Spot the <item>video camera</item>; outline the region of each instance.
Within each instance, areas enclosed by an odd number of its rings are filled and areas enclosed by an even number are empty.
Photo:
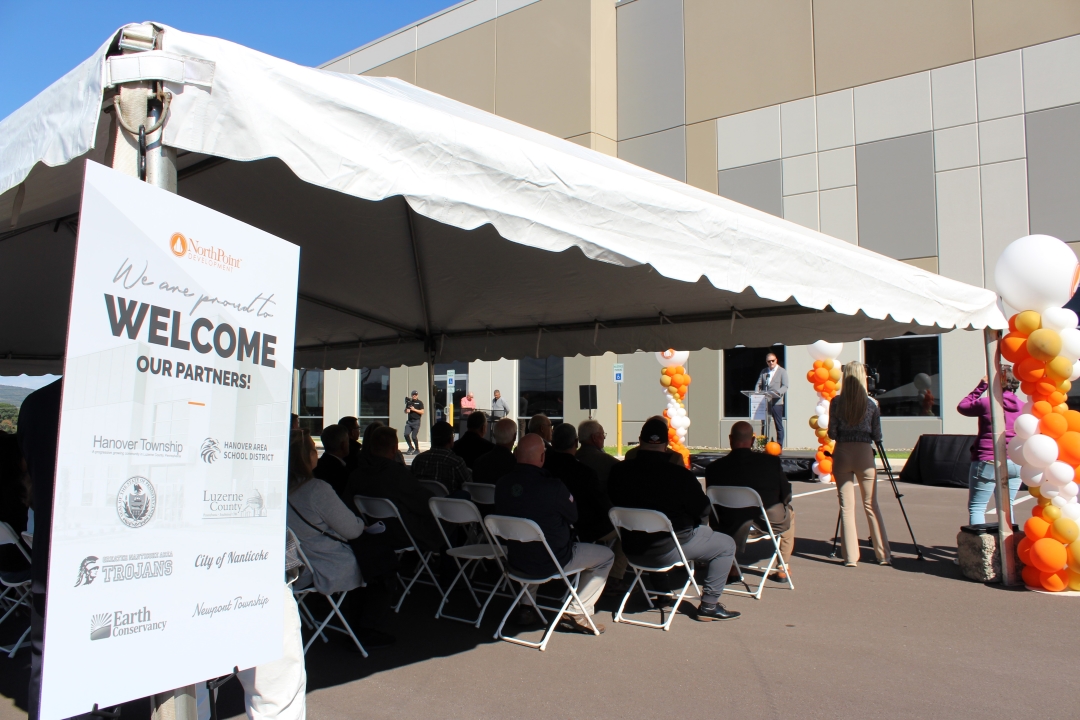
[[[880,376],[876,368],[867,365],[865,367],[867,387],[867,392],[870,397],[873,397],[884,391],[879,390]]]

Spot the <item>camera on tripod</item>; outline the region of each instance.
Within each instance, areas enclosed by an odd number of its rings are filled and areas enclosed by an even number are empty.
[[[870,397],[873,397],[885,391],[879,389],[880,377],[879,373],[876,368],[866,365],[865,368],[866,376],[867,392]]]

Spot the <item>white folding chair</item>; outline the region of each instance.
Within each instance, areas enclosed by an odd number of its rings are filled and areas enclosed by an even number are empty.
[[[679,553],[679,561],[665,566],[652,566],[636,563],[628,558],[627,563],[634,571],[635,577],[623,598],[614,619],[619,622],[668,631],[682,601],[686,598],[688,589],[693,586],[698,598],[702,595],[701,589],[696,582],[693,564],[687,560],[682,547],[668,517],[657,510],[614,507],[609,510],[609,517],[620,539],[623,531],[630,531],[650,533],[669,533]],[[623,615],[624,608],[635,587],[640,587],[646,598],[650,609],[656,608],[651,598],[658,597],[668,597],[675,600],[666,621],[655,623],[627,619]],[[648,590],[641,577],[644,572],[658,573],[667,572],[678,567],[686,568],[687,580],[677,595],[673,592]],[[663,619],[663,609],[661,609],[661,619]]]
[[[436,614],[436,619],[443,617],[471,624],[478,628],[492,599],[507,580],[499,560],[499,552],[505,552],[505,548],[496,549],[496,544],[489,534],[478,509],[472,502],[462,499],[440,498],[430,498],[429,505],[433,515],[439,523],[440,530],[448,547],[447,554],[453,559],[458,568],[458,573],[445,592]],[[489,592],[482,607],[468,573],[470,566],[485,560],[494,560],[499,565],[500,575],[498,580]],[[477,607],[481,607],[478,617],[474,620],[455,616],[442,612],[453,589],[460,579],[464,582]],[[482,533],[483,542],[453,546],[442,524],[443,522],[466,526],[478,525]]]
[[[765,534],[747,538],[746,545],[770,539],[774,547],[767,566],[749,565],[744,568],[735,560],[736,567],[740,572],[745,569],[753,570],[763,573],[756,589],[751,590],[749,584],[742,580],[748,590],[724,590],[729,594],[747,596],[760,599],[768,576],[777,565],[777,561],[787,577],[787,583],[793,591],[794,586],[786,564],[781,554],[778,535],[774,532],[759,494],[752,488],[740,486],[709,486],[706,492],[711,503],[714,516],[719,519],[715,506],[731,509],[752,508],[759,508],[760,518],[754,520],[754,527]]]
[[[297,589],[292,585],[293,594],[301,611],[301,617],[308,626],[314,628],[313,636],[305,643],[303,650],[305,654],[318,636],[325,642],[329,642],[324,631],[329,630],[340,632],[349,636],[364,657],[368,658],[368,653],[356,636],[340,608],[349,591],[329,594],[319,592],[313,585],[302,589]],[[324,595],[332,610],[320,624],[304,601],[307,595],[314,593]],[[300,560],[309,571],[313,571],[312,564],[304,552],[303,547],[295,533],[290,528],[286,528],[289,537],[295,544]],[[342,625],[330,624],[336,615]]]
[[[445,498],[449,493],[447,487],[442,483],[436,480],[428,479],[419,479],[419,484],[434,494],[435,497],[440,498]]]
[[[494,505],[495,499],[495,485],[482,483],[467,482],[462,485],[463,490],[468,491],[474,503],[478,505]]]
[[[12,584],[0,579],[3,589],[0,593],[0,609],[8,608],[0,618],[0,625],[14,614],[19,608],[25,608],[27,612],[27,627],[16,642],[8,646],[0,647],[0,652],[7,653],[8,657],[12,658],[24,644],[28,644],[27,639],[31,631],[29,617],[32,610],[31,597],[32,599],[31,580]],[[29,564],[31,558],[20,541],[18,535],[8,523],[0,521],[0,546],[14,543]]]
[[[507,560],[506,573],[508,578],[518,583],[521,587],[496,630],[494,638],[544,651],[557,624],[572,602],[577,605],[595,636],[600,634],[577,594],[581,570],[571,572],[568,576],[554,555],[540,527],[533,520],[499,515],[490,515],[485,518],[485,525],[493,538],[524,543],[541,542],[557,572],[546,577],[535,578],[526,576],[514,570]],[[503,635],[502,630],[510,615],[526,593],[531,603],[543,622],[548,623],[542,609],[555,613],[540,642],[535,643]],[[559,608],[539,604],[538,599],[528,588],[532,585],[540,585],[560,578],[566,586],[565,600]]]
[[[406,596],[410,593],[412,588],[417,582],[433,585],[441,595],[443,592],[436,576],[431,569],[429,563],[435,551],[423,552],[413,538],[394,503],[387,499],[355,495],[354,504],[362,515],[366,518],[378,520],[385,519],[396,519],[407,537],[409,546],[395,550],[399,557],[407,552],[415,552],[420,560],[413,577],[407,583],[398,572],[398,578],[404,589],[402,594],[394,609],[395,613],[399,612]],[[419,579],[424,570],[431,579],[431,584]]]

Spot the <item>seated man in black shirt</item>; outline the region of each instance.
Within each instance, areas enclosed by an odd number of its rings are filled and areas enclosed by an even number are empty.
[[[464,460],[467,467],[473,470],[475,461],[480,457],[494,449],[495,445],[486,439],[487,429],[487,419],[484,412],[477,410],[469,415],[466,422],[467,432],[453,444],[453,452]]]
[[[321,431],[321,438],[324,450],[323,454],[319,459],[313,472],[315,477],[328,483],[340,496],[344,491],[351,471],[348,467],[349,447],[349,431],[341,425],[328,425]]]
[[[607,515],[612,503],[601,490],[596,473],[578,461],[574,455],[578,445],[576,428],[570,423],[563,423],[553,429],[552,446],[546,453],[544,470],[564,483],[575,499],[578,511],[578,519],[574,524],[580,539],[586,542],[595,542],[615,531]]]
[[[356,469],[362,447],[359,441],[361,435],[359,422],[357,418],[353,416],[347,416],[340,419],[337,424],[341,427],[347,430],[349,441],[349,453],[346,459],[346,464],[350,473]]]
[[[495,485],[502,476],[513,470],[517,465],[512,451],[517,438],[518,428],[516,421],[509,418],[502,418],[495,423],[493,430],[493,436],[495,444],[492,450],[476,459],[473,468],[473,482]]]
[[[731,453],[709,464],[705,473],[707,486],[743,486],[755,489],[761,498],[773,530],[780,535],[780,550],[785,563],[789,565],[794,543],[794,511],[791,506],[792,490],[778,457],[752,451],[754,431],[750,423],[739,421],[732,426],[729,437]],[[720,530],[734,538],[737,547],[741,549],[744,545],[752,525],[761,518],[757,508],[730,509],[717,506]],[[787,576],[782,569],[773,574],[773,579],[786,583]],[[762,522],[757,529],[764,530]]]
[[[578,510],[574,498],[564,484],[544,471],[545,450],[542,437],[535,435],[526,435],[515,450],[516,468],[496,483],[495,514],[531,519],[539,525],[552,552],[567,574],[581,571],[578,594],[586,613],[593,616],[595,603],[602,593],[614,559],[612,551],[605,546],[573,541],[573,525],[578,519]],[[515,572],[528,577],[545,578],[557,572],[541,543],[521,543],[507,541],[509,563]],[[559,625],[565,629],[592,634],[592,630],[577,604],[572,602]],[[604,632],[604,626],[594,620],[597,631]]]
[[[694,474],[683,467],[672,464],[667,456],[668,425],[662,417],[653,417],[646,421],[641,430],[639,451],[634,459],[624,461],[611,469],[608,487],[609,496],[615,506],[658,510],[668,517],[688,561],[708,562],[708,570],[702,586],[703,594],[696,618],[701,621],[736,619],[741,613],[727,610],[719,600],[728,579],[735,553],[735,542],[728,536],[711,530],[703,520],[709,515],[710,503]],[[622,532],[623,549],[630,561],[652,566],[665,566],[680,561],[678,551],[669,535],[657,533]]]

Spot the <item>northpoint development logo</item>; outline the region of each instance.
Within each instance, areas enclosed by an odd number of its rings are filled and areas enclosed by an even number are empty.
[[[117,512],[120,520],[130,528],[141,528],[149,522],[153,515],[156,508],[156,493],[152,485],[146,477],[136,476],[127,480],[121,487],[117,497]]]
[[[201,245],[197,240],[186,238],[182,233],[173,233],[169,240],[169,248],[171,253],[178,258],[186,258],[207,265],[230,272],[240,268],[242,259],[231,255],[225,250],[219,247]]]

